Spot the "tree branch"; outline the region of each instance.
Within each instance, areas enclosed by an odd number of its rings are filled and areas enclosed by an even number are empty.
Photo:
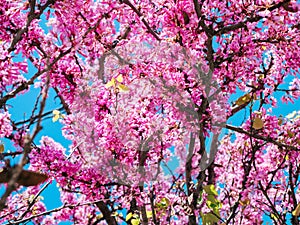
[[[54,4],[56,0],[48,0],[40,9],[38,13],[35,13],[36,0],[31,0],[30,3],[30,11],[27,18],[26,26],[23,28],[18,30],[18,31],[11,42],[9,49],[8,47],[8,52],[10,52],[14,50],[17,43],[22,39],[22,35],[29,31],[28,30],[28,29],[31,23],[34,19],[39,19],[43,12],[49,5]]]
[[[143,14],[128,0],[122,0],[124,1],[120,1],[122,2],[130,7],[141,19],[141,20],[146,27],[149,32],[153,35],[155,39],[159,41],[161,40],[157,34],[153,31],[149,24],[145,19],[143,16]]]
[[[281,143],[275,140],[270,137],[266,137],[258,134],[251,133],[241,128],[229,125],[226,125],[225,128],[235,131],[239,133],[244,134],[250,137],[251,137],[271,143],[278,146],[279,147],[283,147],[289,150],[300,151],[300,149],[294,146],[289,145]]]

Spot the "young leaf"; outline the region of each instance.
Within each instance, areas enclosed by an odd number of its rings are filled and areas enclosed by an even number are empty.
[[[202,214],[201,212],[202,216],[201,214],[203,225],[211,225],[215,224],[219,222],[219,218],[212,213]]]
[[[127,214],[125,220],[128,221],[133,217],[133,213],[131,212]]]
[[[120,73],[116,79],[119,83],[122,83],[123,81],[123,77]]]
[[[246,206],[250,204],[250,200],[248,198],[244,200],[240,200],[239,202],[242,206]]]
[[[152,216],[152,211],[146,211],[147,218],[152,218],[153,214]]]
[[[4,151],[4,146],[1,142],[0,144],[0,153],[3,153]]]
[[[169,199],[164,197],[165,198],[162,198],[159,202],[158,201],[155,205],[156,208],[165,209],[169,206],[170,202]]]
[[[264,123],[261,118],[257,117],[253,120],[253,124],[252,127],[257,130],[262,129],[264,125]]]
[[[293,216],[298,217],[300,214],[300,203],[299,203],[296,208],[292,213]]]
[[[270,216],[273,220],[278,221],[278,218],[276,214],[272,213],[271,212]]]
[[[250,102],[251,98],[251,97],[250,93],[248,93],[244,95],[239,98],[235,101],[235,104],[239,106],[243,105],[249,102]]]
[[[122,84],[118,84],[117,87],[119,88],[120,92],[125,92],[130,90],[128,87]]]
[[[207,194],[211,194],[217,196],[218,196],[218,194],[216,190],[215,189],[214,185],[212,183],[211,185],[207,185],[203,186],[203,188]]]
[[[124,92],[129,91],[129,88],[125,85],[120,83],[123,82],[123,77],[120,73],[116,79],[114,78],[110,79],[112,80],[108,82],[105,86],[106,88],[113,87],[115,92],[120,91],[120,92]]]
[[[60,111],[56,110],[53,110],[52,114],[53,112],[53,116],[52,121],[55,122],[60,118]]]
[[[140,219],[138,218],[136,219],[132,219],[131,222],[132,225],[139,225],[140,223]]]
[[[112,77],[111,81],[110,81],[104,86],[107,88],[111,87],[115,87],[116,85],[115,79],[113,78]]]

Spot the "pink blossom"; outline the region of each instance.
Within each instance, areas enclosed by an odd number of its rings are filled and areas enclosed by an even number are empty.
[[[10,117],[11,115],[7,112],[3,112],[5,113],[0,113],[0,136],[1,138],[6,136],[7,137],[12,133],[13,129],[13,127],[11,125]]]

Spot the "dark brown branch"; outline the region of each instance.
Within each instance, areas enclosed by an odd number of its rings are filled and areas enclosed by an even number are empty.
[[[247,26],[247,22],[257,22],[264,17],[256,16],[258,17],[249,18],[245,20],[247,21],[240,22],[236,24],[230,25],[229,25],[218,30],[214,32],[214,35],[221,35],[229,32],[232,31],[242,28],[246,28]]]
[[[268,195],[267,190],[266,188],[265,190],[260,180],[259,183],[259,187],[263,194],[267,200],[269,204],[268,206],[272,209],[274,215],[276,215],[276,217],[280,220],[283,225],[284,223],[284,219],[282,219],[280,215],[277,211],[275,205],[274,205],[269,197],[269,193]]]
[[[200,8],[199,1],[197,0],[193,0],[194,6],[195,11],[197,15],[197,18],[200,19],[198,26],[198,28],[201,27],[202,27],[202,28],[205,32],[208,37],[212,37],[213,35],[213,31],[207,27],[204,21],[204,16],[201,11],[201,6]]]
[[[225,128],[235,131],[239,133],[244,134],[250,137],[254,137],[253,138],[265,141],[269,143],[271,143],[278,146],[278,147],[282,147],[287,149],[288,150],[300,151],[300,149],[294,146],[289,145],[285,144],[282,143],[275,140],[270,137],[266,137],[258,134],[251,133],[241,128],[229,125],[226,125]]]
[[[249,22],[254,23],[252,22],[257,22],[262,19],[263,19],[263,17],[256,15],[258,16],[247,18],[245,21],[237,23],[237,24],[230,25],[222,28],[216,31],[215,31],[213,35],[221,35],[229,32],[232,31],[242,28],[246,28],[247,26],[247,22]],[[272,11],[281,7],[285,4],[290,2],[290,0],[286,0],[284,1],[279,3],[272,6],[268,8],[259,9],[261,10],[259,11],[267,10]]]
[[[38,119],[39,115],[36,115],[26,120],[14,123],[15,126],[22,125],[28,122],[31,122],[32,120],[33,123]],[[42,117],[43,118],[52,114],[52,110],[50,111],[49,111],[43,114]],[[57,110],[63,110],[64,108],[62,107]],[[46,119],[49,118],[48,116]]]
[[[37,124],[33,133],[31,137],[30,134],[26,134],[24,138],[24,144],[23,148],[24,150],[23,155],[18,165],[15,166],[12,171],[13,174],[8,183],[5,192],[2,196],[0,200],[0,212],[5,206],[6,200],[15,189],[17,186],[17,182],[19,179],[23,170],[24,165],[26,164],[28,160],[28,156],[31,151],[31,144],[35,138],[42,128],[41,126],[41,122],[43,113],[44,110],[50,84],[50,76],[48,73],[46,83],[44,88],[40,105],[40,111],[39,111]]]
[[[63,98],[59,93],[59,91],[57,87],[53,87],[53,88],[55,91],[60,100],[62,105],[63,105],[63,109],[65,110],[68,115],[71,114],[71,111],[68,104],[67,104]]]
[[[128,0],[123,0],[122,2],[130,7],[141,19],[141,20],[146,27],[150,34],[152,34],[156,40],[160,41],[161,40],[157,34],[153,31],[149,24],[145,19],[143,16],[143,14]]]
[[[91,202],[87,202],[80,204],[67,204],[63,205],[60,207],[50,210],[34,215],[31,216],[27,218],[21,220],[11,221],[4,225],[10,225],[25,224],[27,222],[32,220],[32,219],[47,215],[48,215],[54,212],[57,212],[65,208],[75,208],[80,206],[89,205],[97,204],[100,201],[95,201]],[[117,225],[116,223],[115,225]]]
[[[52,182],[48,181],[39,192],[35,195],[33,199],[29,204],[27,207],[27,208],[24,212],[18,219],[17,221],[21,220],[25,217],[27,213],[29,213],[31,208],[33,207],[36,202],[37,199],[41,194],[49,185]]]
[[[9,49],[8,47],[8,52],[10,52],[14,50],[17,43],[22,39],[23,33],[24,35],[27,31],[28,33],[28,29],[31,23],[34,19],[39,19],[45,9],[50,5],[55,3],[55,0],[48,0],[40,9],[38,13],[35,13],[36,0],[31,0],[30,3],[30,11],[27,18],[26,24],[24,28],[18,30],[11,43]]]
[[[112,215],[112,213],[109,209],[105,202],[104,201],[100,201],[96,203],[97,206],[100,210],[103,215],[103,216],[108,224],[111,225],[117,225],[117,223],[115,219]]]
[[[3,158],[9,156],[14,157],[18,155],[20,155],[24,152],[18,151],[20,152],[12,152],[4,153],[0,153],[0,160],[3,160]]]
[[[31,139],[29,135],[26,135],[24,139],[24,153],[22,158],[19,164],[12,169],[12,175],[7,185],[7,187],[5,191],[0,200],[0,211],[4,209],[5,208],[5,204],[7,199],[10,195],[15,189],[17,185],[17,181],[22,173],[23,167],[25,165],[28,153],[30,152],[30,145]]]
[[[291,192],[290,193],[291,197],[293,200],[293,205],[294,207],[292,208],[296,209],[298,203],[297,202],[296,196],[294,190],[296,190],[293,180],[293,175],[293,171],[295,171],[295,165],[291,163],[289,165],[289,184]],[[293,225],[298,225],[299,223],[298,217],[293,215],[292,214],[292,218],[291,221]],[[296,182],[298,177],[297,178],[297,173],[296,175],[296,179],[294,179],[295,183]]]
[[[245,104],[237,105],[237,106],[232,108],[231,112],[227,119],[234,115],[238,112],[243,109],[248,105],[250,105],[248,104],[252,101],[248,101],[248,102],[243,103]]]
[[[0,108],[1,108],[5,105],[8,100],[13,98],[19,93],[29,88],[30,85],[34,84],[34,81],[41,75],[47,72],[52,69],[52,67],[56,62],[69,53],[70,53],[72,48],[69,48],[67,51],[63,52],[60,53],[58,57],[53,60],[46,68],[42,70],[37,72],[31,79],[26,82],[23,83],[15,89],[0,99]]]
[[[152,218],[153,222],[155,225],[159,225],[158,221],[157,221],[155,208],[154,201],[154,197],[155,197],[153,192],[153,188],[150,193],[150,202],[151,206]]]

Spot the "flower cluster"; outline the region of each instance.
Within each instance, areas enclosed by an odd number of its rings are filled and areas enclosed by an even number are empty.
[[[10,115],[8,112],[7,112],[3,112],[5,113],[0,113],[0,138],[7,137],[12,134],[13,128],[11,124]]]
[[[57,182],[62,206],[48,213],[39,193],[39,186],[21,189],[6,199],[6,208],[1,211],[1,222],[47,224],[69,221],[80,224],[185,224],[261,224],[266,217],[278,224],[285,224],[290,216],[293,225],[299,223],[299,178],[300,118],[298,111],[285,117],[276,115],[272,110],[276,107],[282,107],[282,103],[294,103],[300,97],[299,66],[299,1],[262,0],[256,1],[213,1],[119,0],[103,1],[97,0],[57,1],[53,0],[27,1],[16,0],[0,3],[0,109],[0,138],[11,140],[18,151],[1,153],[1,158],[14,157],[24,150],[23,164],[28,163],[31,170],[47,174],[50,182]],[[46,112],[52,99],[61,103],[61,108],[55,109],[62,125],[62,136],[72,143],[67,147],[55,141],[55,137],[39,135],[51,112]],[[13,99],[21,97],[24,92],[33,93],[40,90],[35,103],[22,121],[11,121],[10,110],[15,107]],[[4,183],[8,183],[11,175],[3,168],[0,179]],[[24,143],[24,130],[34,137],[31,143]]]

